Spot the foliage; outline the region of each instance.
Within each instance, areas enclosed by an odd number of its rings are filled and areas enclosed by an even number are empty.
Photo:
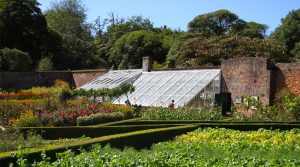
[[[19,130],[15,129],[6,129],[5,131],[1,131],[0,129],[0,152],[15,150],[20,146],[22,146],[22,148],[37,147],[41,145],[42,141],[41,135],[40,137],[39,135],[32,133],[34,132],[28,132],[27,136],[26,134],[26,139],[24,136]]]
[[[83,116],[77,117],[77,124],[78,126],[83,125],[94,125],[107,122],[116,121],[121,120],[125,118],[123,113],[119,112],[114,112],[110,113],[101,113],[95,114],[88,116]]]
[[[96,38],[95,43],[97,47],[97,53],[107,61],[108,61],[109,58],[111,54],[112,48],[115,44],[118,39],[125,34],[135,31],[143,30],[150,31],[154,29],[153,27],[153,23],[148,19],[146,19],[141,16],[133,16],[127,19],[120,18],[114,13],[110,13],[108,18],[101,20],[100,16],[99,18],[98,18],[96,23],[97,27]],[[110,65],[111,65],[117,62],[111,62]],[[106,26],[106,32],[104,29]]]
[[[13,49],[5,48],[0,50],[0,70],[7,71],[27,71],[31,70],[32,66],[31,68],[32,61],[28,53],[20,51],[21,50],[15,49]]]
[[[142,64],[142,57],[149,56],[160,63],[164,61],[166,53],[167,53],[162,46],[162,39],[157,33],[149,31],[141,30],[139,31],[135,31],[124,35],[117,40],[112,48],[111,54],[109,58],[110,61],[116,63],[119,69],[136,68],[141,68]]]
[[[235,14],[227,10],[222,9],[224,10],[213,11],[215,12],[208,13],[195,17],[188,25],[188,31],[194,33],[198,33],[205,37],[221,36],[224,35],[233,34],[242,36],[246,37],[257,38],[264,38],[266,29],[267,29],[267,26],[258,23],[252,22],[247,23],[247,22],[241,19]]]
[[[52,54],[52,56],[55,52],[54,48],[58,45],[55,39],[55,34],[49,30],[48,30],[45,18],[41,11],[39,7],[39,3],[35,0],[21,0],[23,1],[15,0],[1,0],[0,3],[0,49],[5,48],[15,48],[24,52],[28,53],[30,57],[30,62],[33,61],[33,68],[43,55],[46,56]],[[29,63],[27,61],[22,63]],[[17,70],[23,70],[22,68]]]
[[[1,101],[0,104],[0,125],[7,126],[9,125],[9,121],[12,119],[15,119],[19,117],[23,112],[34,109],[46,108],[47,106],[47,101],[43,99],[40,99],[36,100],[29,100],[23,101],[25,100],[19,100],[13,101],[9,100]]]
[[[222,36],[224,37],[205,38],[201,37],[191,38],[185,41],[181,46],[178,51],[175,63],[176,67],[182,68],[183,67],[198,67],[212,65],[220,65],[221,59],[226,59],[240,57],[264,57],[269,58],[275,62],[281,62],[288,61],[286,56],[286,52],[285,47],[273,40],[269,39],[252,39],[247,37],[233,36]]]
[[[69,84],[67,82],[60,80],[55,80],[54,83],[55,84],[51,87],[32,87],[32,88],[27,90],[23,90],[23,92],[27,92],[40,93],[45,93],[49,94],[50,98],[60,99],[59,98],[60,96],[63,91],[69,91],[71,90]]]
[[[91,25],[86,22],[86,10],[81,1],[82,0],[60,0],[60,1],[53,3],[51,8],[46,11],[45,15],[49,28],[57,33],[61,36],[62,42],[62,47],[59,54],[53,55],[53,63],[56,69],[77,69],[97,67],[98,63],[92,63],[93,60],[97,60],[98,58],[95,52],[96,48],[93,43],[93,39],[91,31]]]
[[[222,119],[222,117],[221,113],[218,108],[213,108],[208,110],[195,108],[179,108],[175,109],[165,108],[149,108],[144,111],[142,111],[141,116],[142,119],[151,120],[218,120]]]
[[[289,52],[291,61],[295,61],[295,59],[299,58],[299,48],[297,43],[299,43],[300,41],[300,9],[296,10],[292,10],[291,12],[289,12],[287,16],[281,20],[281,25],[277,28],[275,30],[272,34],[271,37],[279,42],[283,43],[287,48],[288,52]]]
[[[53,66],[52,60],[48,57],[44,57],[46,58],[42,58],[39,62],[38,65],[37,70],[43,71],[52,70],[54,69]]]
[[[120,97],[122,95],[126,95],[128,98],[128,93],[132,93],[135,89],[133,85],[128,83],[124,83],[117,87],[109,89],[109,88],[91,89],[87,90],[83,89],[76,89],[72,91],[72,94],[75,96],[84,96],[88,98],[92,98],[95,101],[97,97],[102,97],[102,101],[105,101],[105,97],[109,97],[110,102],[111,101],[116,98]]]
[[[20,114],[20,116],[18,118],[11,120],[10,124],[12,125],[10,126],[17,127],[36,127],[41,126],[42,123],[41,122],[37,115],[36,116],[33,110],[28,110]]]
[[[300,96],[287,93],[288,94],[283,94],[276,99],[276,104],[272,106],[266,106],[262,105],[262,103],[253,98],[249,97],[245,98],[247,102],[237,106],[234,109],[233,117],[238,120],[249,121],[292,121],[299,120],[300,118]]]
[[[39,99],[44,98],[48,96],[48,93],[46,92],[40,92],[42,93],[36,92],[38,93],[32,92],[20,92],[16,93],[0,93],[0,99],[3,100],[11,100],[15,99],[15,100],[32,99]]]
[[[299,156],[300,152],[299,147],[299,130],[283,131],[284,132],[261,130],[254,132],[245,132],[222,129],[201,129],[179,137],[174,142],[164,142],[153,145],[151,150],[145,150],[137,151],[131,148],[126,148],[122,150],[115,149],[108,146],[102,147],[99,145],[94,145],[91,151],[87,151],[81,150],[80,154],[76,156],[73,152],[67,151],[58,155],[58,160],[52,163],[48,161],[36,162],[34,166],[60,166],[64,165],[73,166],[91,166],[95,165],[104,166],[300,166]],[[283,143],[279,142],[283,139]],[[249,138],[254,140],[249,140]]]

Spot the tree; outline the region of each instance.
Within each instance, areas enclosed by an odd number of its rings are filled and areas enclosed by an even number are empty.
[[[205,37],[219,36],[231,34],[249,37],[254,38],[264,38],[267,27],[266,25],[261,24],[253,22],[247,22],[241,19],[235,14],[227,10],[219,10],[214,12],[208,13],[195,17],[192,21],[188,23],[188,32],[193,33],[198,33]]]
[[[97,47],[97,54],[99,55],[111,65],[115,62],[109,62],[109,58],[111,55],[112,48],[115,44],[117,40],[125,34],[135,31],[144,30],[148,31],[152,31],[154,30],[153,23],[148,19],[146,19],[141,16],[133,16],[127,19],[127,20],[120,18],[115,14],[111,13],[109,18],[108,19],[104,19],[102,23],[97,23],[99,28],[100,26],[101,27],[106,26],[107,30],[105,31],[100,28],[99,29],[98,31],[95,43]]]
[[[300,41],[300,9],[296,10],[294,10],[288,13],[288,14],[285,18],[281,20],[281,25],[277,28],[275,30],[272,34],[271,37],[279,42],[283,43],[286,46],[291,58],[291,60],[295,59],[295,56],[298,55],[297,48],[295,48]]]
[[[210,38],[199,37],[186,40],[180,47],[178,51],[175,63],[176,67],[194,67],[209,66],[213,65],[216,66],[220,65],[221,59],[226,59],[238,57],[264,57],[269,58],[275,62],[284,62],[288,61],[285,47],[281,44],[271,39],[260,39],[256,38],[252,39],[248,37],[232,36],[231,35],[227,36]]]
[[[92,28],[90,24],[86,23],[86,10],[82,4],[81,0],[62,0],[52,4],[52,7],[45,12],[47,22],[50,29],[54,31],[60,35],[62,40],[62,49],[60,54],[53,55],[53,60],[54,66],[58,69],[74,69],[93,68],[99,65],[96,63],[89,63],[93,60],[96,60],[96,48],[94,45],[93,37],[91,32]]]
[[[226,10],[219,10],[217,11],[197,16],[192,21],[188,23],[188,31],[194,33],[200,33],[207,37],[214,36],[218,36],[228,34],[233,30],[231,29],[238,28],[239,24],[244,24],[244,21],[240,20],[237,15]]]
[[[14,49],[5,48],[0,50],[0,70],[3,71],[29,71],[31,68],[32,61],[28,53],[15,49]]]
[[[235,34],[240,36],[254,38],[258,38],[262,39],[266,37],[266,32],[268,28],[268,26],[263,24],[261,24],[254,22],[247,22],[244,26],[243,28],[236,32],[232,31],[231,34]]]
[[[148,56],[152,57],[154,61],[155,60],[161,63],[165,60],[166,50],[165,52],[162,46],[162,39],[157,33],[149,31],[141,30],[139,31],[135,31],[124,35],[115,42],[115,44],[112,49],[110,57],[110,62],[114,62],[118,65],[119,69],[136,68],[141,68],[142,64],[142,57],[147,56]]]
[[[0,0],[0,48],[15,48],[22,51],[27,52],[33,61],[33,68],[39,60],[43,54],[49,54],[47,48],[50,48],[54,46],[48,46],[49,33],[50,33],[47,27],[46,21],[39,7],[39,3],[35,0]]]

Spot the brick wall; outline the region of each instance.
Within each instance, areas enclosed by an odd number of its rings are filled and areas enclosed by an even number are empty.
[[[300,94],[300,63],[279,63],[277,64],[276,65],[277,69],[276,72],[276,76],[275,80],[276,86],[276,91],[280,91],[281,89],[288,88],[292,93],[296,94]]]
[[[53,85],[54,81],[58,79],[61,80],[68,82],[72,87],[78,87],[100,76],[105,73],[106,73],[106,69],[101,69],[97,70],[89,70],[67,71],[60,71],[26,72],[0,72],[0,88],[26,89],[30,88],[34,86],[49,86]]]
[[[259,96],[260,101],[265,105],[269,105],[272,100],[273,92],[272,92],[270,83],[271,83],[273,65],[269,60],[265,58],[249,57],[238,58],[225,60],[224,59],[221,63],[222,77],[221,92],[230,92],[231,94],[232,102],[234,103],[238,97],[249,96]]]

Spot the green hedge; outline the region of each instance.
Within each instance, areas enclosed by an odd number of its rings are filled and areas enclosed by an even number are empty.
[[[85,149],[89,149],[93,144],[98,144],[105,145],[109,143],[112,147],[123,148],[127,146],[133,147],[137,149],[148,148],[154,143],[170,140],[176,136],[197,129],[197,126],[193,125],[184,125],[186,126],[173,127],[154,129],[145,130],[126,133],[106,136],[91,139],[74,143],[70,143],[67,148],[75,151],[81,148]],[[62,152],[66,150],[66,145],[61,144],[59,145],[54,145],[46,147],[40,148],[31,148],[27,149],[24,153],[29,161],[32,162],[41,160],[41,153],[44,152],[52,159],[50,160],[55,160],[56,153]],[[8,166],[9,163],[17,161],[15,160],[17,159],[10,156],[13,152],[7,152],[3,153],[0,153],[0,166]]]
[[[42,136],[43,139],[51,140],[69,138],[78,138],[84,136],[93,138],[98,137],[122,133],[126,133],[134,131],[150,129],[161,128],[178,126],[179,125],[165,124],[161,124],[159,125],[136,125],[114,126],[110,126],[86,127],[83,126],[79,127],[56,127],[34,128],[17,128],[25,135],[25,137],[28,132],[33,132]]]
[[[102,124],[107,126],[112,125],[143,125],[152,124],[150,125],[159,124],[190,124],[205,123],[209,123],[213,124],[217,123],[230,124],[299,124],[300,126],[300,121],[286,122],[269,122],[271,121],[260,122],[236,121],[226,121],[222,120],[212,121],[194,120],[150,120],[134,119],[130,119],[132,120],[127,120],[109,123],[107,124]]]
[[[121,120],[125,118],[123,113],[119,112],[115,112],[111,113],[102,113],[94,114],[87,116],[82,116],[77,118],[77,125],[79,126],[90,125],[94,125],[108,122],[117,121]]]

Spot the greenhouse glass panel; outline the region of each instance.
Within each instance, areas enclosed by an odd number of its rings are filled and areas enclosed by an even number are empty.
[[[123,83],[133,83],[137,78],[141,76],[142,72],[143,71],[139,69],[137,70],[112,70],[94,80],[78,88],[86,89],[87,90],[92,89],[109,88],[113,88],[118,86],[122,84]]]
[[[208,99],[214,99],[214,95],[220,92],[220,69],[202,69],[200,70],[187,70],[165,71],[143,72],[142,74],[133,84],[135,87],[135,91],[128,97],[132,104],[140,105],[145,106],[160,106],[167,107],[169,103],[173,100],[175,101],[175,106],[180,107],[188,105],[206,102],[205,104],[208,104]],[[127,97],[123,96],[121,98],[116,100],[115,103],[119,103],[124,104]]]

